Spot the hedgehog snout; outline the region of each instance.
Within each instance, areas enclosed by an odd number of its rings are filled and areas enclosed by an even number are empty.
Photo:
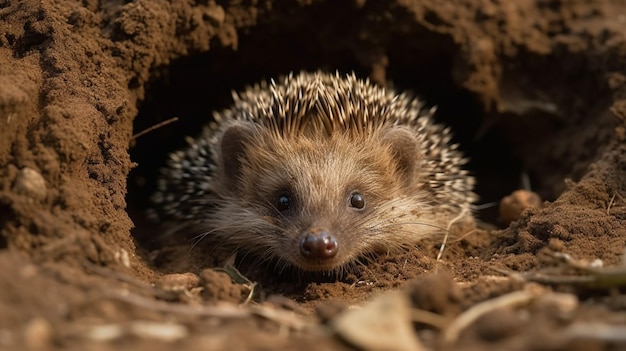
[[[325,260],[334,258],[337,254],[339,247],[337,239],[326,230],[319,228],[311,228],[300,243],[300,253],[305,259],[312,260]]]

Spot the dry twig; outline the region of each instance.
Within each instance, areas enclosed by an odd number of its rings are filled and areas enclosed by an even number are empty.
[[[131,142],[136,140],[138,138],[148,133],[164,126],[172,123],[178,121],[179,117],[174,117],[156,124],[142,131],[135,134],[131,137]]]
[[[472,324],[479,318],[487,313],[500,308],[517,306],[528,303],[537,297],[541,291],[540,289],[529,291],[517,291],[491,299],[475,305],[467,310],[450,323],[444,331],[443,336],[444,342],[451,344],[456,342],[462,331]]]

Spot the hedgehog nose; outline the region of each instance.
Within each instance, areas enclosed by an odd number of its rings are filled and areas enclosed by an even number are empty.
[[[338,243],[336,239],[325,230],[317,231],[311,230],[302,240],[300,244],[300,251],[303,256],[308,259],[317,259],[321,260],[326,259],[330,259],[336,256],[338,249]]]

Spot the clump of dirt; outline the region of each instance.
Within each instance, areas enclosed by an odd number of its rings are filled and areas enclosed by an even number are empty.
[[[470,0],[452,3],[433,0],[389,1],[216,2],[203,0],[171,2],[163,0],[107,1],[0,1],[0,311],[0,348],[13,349],[209,348],[214,349],[368,349],[406,346],[445,350],[463,346],[469,349],[602,349],[624,345],[623,258],[626,241],[626,45],[626,5],[617,0],[581,2],[555,1],[497,2]],[[166,156],[211,119],[211,112],[231,104],[230,91],[293,71],[318,70],[353,72],[383,85],[412,92],[438,108],[437,120],[451,126],[463,150],[471,157],[470,169],[476,175],[482,203],[496,202],[526,185],[546,202],[528,208],[504,228],[498,220],[497,205],[477,212],[481,228],[449,240],[439,260],[441,243],[426,243],[412,252],[378,257],[359,271],[347,276],[310,276],[292,272],[278,273],[239,259],[219,273],[216,258],[181,238],[158,241],[159,228],[143,217],[157,174]],[[179,121],[141,136],[132,135],[174,116]],[[376,319],[388,307],[389,319]],[[384,335],[388,327],[400,334]],[[359,314],[350,306],[362,304]]]

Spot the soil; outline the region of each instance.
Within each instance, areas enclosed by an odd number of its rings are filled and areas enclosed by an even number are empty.
[[[626,349],[626,266],[624,259],[626,237],[626,4],[619,0],[574,1],[544,0],[510,1],[469,0],[315,1],[109,0],[0,0],[0,350],[239,349],[416,350],[420,349],[567,350]],[[412,251],[378,257],[358,272],[345,276],[281,273],[238,259],[224,270],[208,252],[179,237],[159,241],[159,229],[143,216],[158,170],[168,155],[211,119],[211,111],[229,106],[232,90],[293,71],[318,70],[353,72],[382,85],[412,92],[438,108],[437,120],[454,128],[456,140],[473,161],[468,165],[477,178],[481,204],[497,204],[477,211],[479,229],[449,240],[439,260],[440,242],[427,242]],[[497,202],[523,187],[544,202],[506,198],[499,219]],[[178,121],[141,136],[135,134],[175,116]]]

